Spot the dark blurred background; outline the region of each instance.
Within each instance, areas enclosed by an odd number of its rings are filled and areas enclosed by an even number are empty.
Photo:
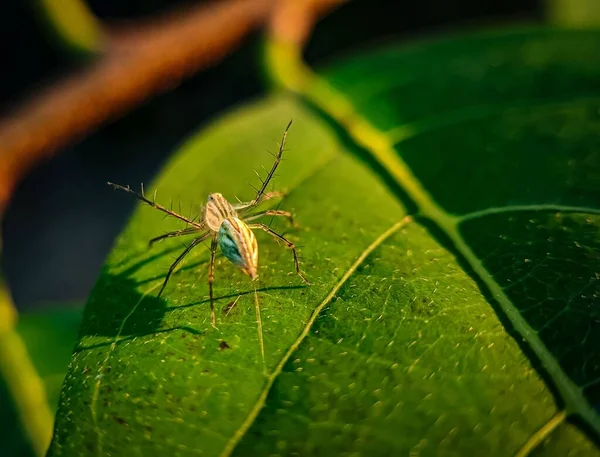
[[[121,119],[102,128],[46,163],[41,164],[19,185],[3,221],[4,247],[2,265],[17,306],[22,312],[58,303],[83,303],[114,240],[124,224],[135,202],[115,195],[105,184],[107,180],[134,185],[151,180],[162,164],[189,134],[233,105],[260,95],[262,88],[257,56],[260,36],[253,36],[240,48],[218,65],[189,79],[170,92],[157,96]],[[340,54],[399,38],[407,41],[421,36],[473,27],[497,26],[506,23],[543,21],[543,0],[451,0],[389,1],[355,0],[339,8],[318,23],[306,51],[306,59],[314,67]],[[58,79],[79,65],[62,50],[53,45],[34,13],[31,1],[11,0],[0,3],[0,36],[1,56],[0,89],[0,113],[6,113],[28,94]],[[95,0],[87,2],[99,17],[111,22],[134,21],[189,2],[170,0]]]

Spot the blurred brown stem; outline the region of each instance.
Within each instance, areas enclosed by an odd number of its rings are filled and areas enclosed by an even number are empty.
[[[84,136],[98,126],[123,114],[154,94],[177,85],[182,79],[218,61],[234,49],[248,33],[266,23],[279,6],[290,8],[290,0],[221,0],[164,16],[158,19],[136,24],[124,29],[106,31],[108,42],[102,55],[88,67],[38,93],[0,120],[0,215],[5,208],[17,183],[39,161],[49,157],[75,139]],[[294,0],[305,8],[294,10],[303,13],[286,19],[298,20],[299,28],[288,22],[288,27],[279,20],[278,27],[282,30],[300,30],[305,36],[310,28],[307,24],[340,0]]]

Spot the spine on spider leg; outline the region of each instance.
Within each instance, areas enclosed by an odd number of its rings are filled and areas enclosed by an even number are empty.
[[[273,177],[278,166],[281,161],[282,156],[284,151],[287,134],[292,124],[293,119],[291,119],[286,128],[283,134],[282,138],[277,155],[275,157],[275,161],[265,179],[263,181],[261,178],[261,184],[262,184],[255,197],[250,204],[250,206],[254,206],[258,204],[262,199],[269,183]]]
[[[152,200],[145,197],[144,193],[143,184],[141,187],[141,193],[136,192],[132,190],[129,186],[124,186],[108,182],[108,184],[115,189],[124,191],[133,195],[140,200],[152,207],[164,213],[182,221],[190,225],[199,229],[203,229],[205,225],[203,222],[198,223],[169,209],[166,208]],[[154,193],[154,199],[156,196],[156,190]]]

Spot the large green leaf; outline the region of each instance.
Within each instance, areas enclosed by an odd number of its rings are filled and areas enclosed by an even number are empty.
[[[139,207],[116,245],[87,304],[79,342],[62,393],[51,455],[164,455],[418,455],[525,455],[533,449],[541,455],[600,455],[593,440],[599,436],[598,397],[600,338],[597,304],[599,267],[600,129],[600,34],[589,32],[531,31],[473,36],[406,49],[392,48],[364,55],[331,67],[319,78],[273,54],[272,74],[299,93],[299,99],[275,94],[227,116],[187,142],[152,187],[159,201],[175,200],[196,212],[208,192],[221,191],[227,197],[252,198],[246,184],[254,169],[270,163],[264,149],[273,148],[290,116],[295,119],[277,185],[289,190],[280,207],[293,210],[300,225],[294,229],[277,220],[273,225],[301,245],[303,268],[313,285],[305,288],[293,273],[291,254],[260,235],[259,299],[263,330],[256,322],[253,285],[224,260],[217,263],[218,330],[211,329],[207,299],[207,250],[195,249],[159,300],[155,294],[174,255],[182,249],[178,239],[147,250],[147,239],[179,226],[146,207]],[[229,314],[221,312],[240,292],[243,297]]]

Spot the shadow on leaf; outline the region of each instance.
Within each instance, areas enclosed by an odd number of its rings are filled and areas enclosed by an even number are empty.
[[[208,297],[175,306],[169,306],[165,298],[157,297],[158,287],[154,287],[144,294],[138,290],[140,285],[155,282],[160,285],[166,274],[136,281],[132,276],[144,266],[178,249],[177,246],[152,255],[127,268],[121,274],[113,274],[104,269],[86,306],[79,337],[90,336],[108,337],[114,340],[95,344],[81,345],[76,348],[75,352],[118,344],[140,337],[181,330],[197,335],[205,334],[206,329],[187,325],[164,328],[163,324],[165,316],[170,312],[193,308],[198,308],[198,314],[194,313],[188,317],[203,323],[207,322],[200,313],[205,313],[208,317],[210,301]],[[246,290],[215,297],[216,311],[227,318],[235,307],[236,299],[254,293],[255,289],[251,287]],[[288,286],[263,287],[255,290],[259,292],[304,288],[305,286]],[[186,265],[176,272],[192,269],[207,263],[203,260]],[[228,300],[227,304],[220,306],[220,302]]]

